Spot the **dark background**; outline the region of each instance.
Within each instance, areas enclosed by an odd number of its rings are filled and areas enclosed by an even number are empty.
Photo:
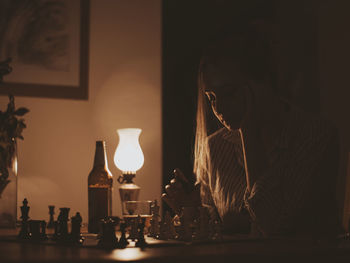
[[[238,27],[255,20],[262,20],[275,25],[278,29],[276,33],[280,43],[279,57],[280,65],[280,70],[283,75],[283,80],[279,85],[286,97],[306,110],[315,112],[319,112],[320,104],[320,92],[317,82],[317,19],[318,1],[304,0],[286,0],[282,1],[260,0],[233,1],[229,0],[165,0],[162,7],[163,17],[162,43],[163,47],[162,59],[163,115],[163,186],[170,182],[174,168],[178,167],[190,176],[192,172],[192,149],[194,141],[196,101],[196,78],[198,63],[200,57],[201,49],[209,38],[221,31],[231,27]]]

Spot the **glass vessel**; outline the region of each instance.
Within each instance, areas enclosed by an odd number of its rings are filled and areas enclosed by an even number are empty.
[[[99,233],[99,228],[100,220],[104,218],[112,215],[112,194],[113,180],[112,175],[108,168],[105,145],[105,141],[96,141],[96,148],[95,153],[94,164],[93,168],[88,177],[88,231],[91,233]]]
[[[17,219],[17,146],[15,141],[11,151],[11,157],[6,161],[1,161],[0,166],[0,228],[15,228]]]
[[[122,171],[122,175],[118,178],[118,182],[122,185],[119,187],[120,199],[121,197],[122,207],[124,201],[134,201],[138,200],[139,195],[140,191],[140,187],[136,185],[133,181],[133,179],[136,175],[136,171],[140,169],[143,165],[144,161],[144,156],[141,148],[139,142],[139,137],[142,131],[141,129],[135,128],[128,128],[124,129],[118,129],[117,132],[119,136],[119,142],[115,152],[114,159],[115,165]]]

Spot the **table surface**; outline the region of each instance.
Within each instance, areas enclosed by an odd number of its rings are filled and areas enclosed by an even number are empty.
[[[316,243],[309,239],[301,238],[288,238],[256,239],[245,236],[238,236],[224,237],[223,242],[197,242],[191,243],[167,241],[157,241],[153,239],[147,239],[150,245],[144,248],[138,248],[134,247],[132,242],[128,248],[122,249],[112,249],[108,250],[86,245],[80,247],[78,246],[27,242],[22,242],[15,240],[14,235],[17,231],[7,231],[0,229],[0,263],[13,262],[106,262],[181,262],[210,262],[214,263],[219,262],[261,262],[261,260],[273,260],[281,262],[315,262],[315,260],[325,262],[350,262],[350,241],[339,242],[333,245],[321,243]]]

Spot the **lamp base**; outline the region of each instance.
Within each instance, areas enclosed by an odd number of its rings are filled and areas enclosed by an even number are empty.
[[[126,184],[122,184],[119,188],[119,190],[121,202],[126,201],[137,201],[139,197],[140,189],[140,187],[133,183],[124,183]]]

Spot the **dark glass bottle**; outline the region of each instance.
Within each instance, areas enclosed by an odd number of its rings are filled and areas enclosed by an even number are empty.
[[[96,148],[95,153],[94,164],[93,168],[88,177],[88,213],[89,217],[88,222],[88,231],[91,233],[99,233],[99,228],[100,220],[108,216],[111,216],[112,210],[112,190],[113,182],[112,175],[109,170],[108,167],[106,155],[105,142],[103,141],[96,141]]]

